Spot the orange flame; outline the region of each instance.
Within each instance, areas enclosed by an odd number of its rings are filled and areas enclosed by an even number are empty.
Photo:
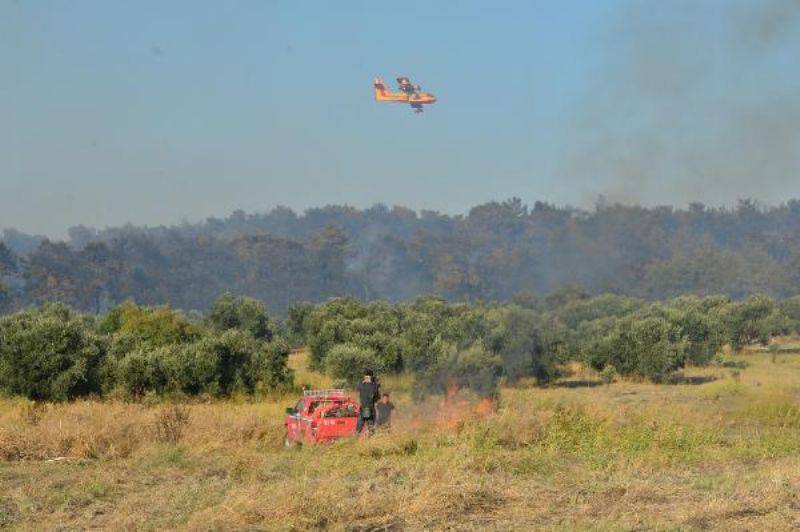
[[[457,396],[459,389],[457,385],[450,383],[447,388],[447,392],[440,404],[436,421],[436,425],[444,427],[450,430],[460,430],[468,420],[480,419],[484,419],[491,415],[494,409],[494,403],[491,399],[485,398],[477,402],[469,400],[466,398]]]
[[[418,431],[431,426],[436,429],[443,429],[459,432],[468,421],[481,420],[490,417],[493,413],[496,406],[493,400],[488,398],[477,400],[467,394],[462,394],[458,385],[451,382],[446,388],[445,394],[436,402],[426,407],[419,405],[414,412],[409,412],[409,417],[404,421],[411,430]]]

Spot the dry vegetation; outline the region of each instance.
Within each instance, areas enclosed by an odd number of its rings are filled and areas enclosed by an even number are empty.
[[[413,406],[407,393],[410,381],[395,377],[385,384],[397,392],[398,416],[392,432],[361,440],[293,450],[283,449],[283,409],[295,399],[290,397],[171,404],[80,401],[68,404],[37,405],[12,398],[0,402],[0,526],[23,529],[82,528],[133,529],[316,529],[379,530],[424,529],[787,529],[800,527],[800,358],[787,350],[753,351],[732,359],[749,363],[746,369],[719,366],[688,370],[679,384],[661,385],[623,381],[605,385],[592,373],[576,367],[572,376],[548,388],[503,388],[499,402],[491,410],[457,397],[442,407],[436,402]],[[303,370],[304,354],[292,356],[298,382],[325,386],[326,377]]]

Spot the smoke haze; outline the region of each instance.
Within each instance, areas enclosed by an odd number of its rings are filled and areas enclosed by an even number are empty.
[[[605,54],[583,98],[567,142],[575,145],[564,162],[564,171],[570,180],[588,179],[600,185],[588,188],[589,199],[602,194],[613,200],[631,203],[682,204],[697,200],[719,205],[749,196],[770,202],[780,202],[800,192],[800,83],[796,74],[800,58],[800,0],[777,0],[765,2],[632,2],[616,13],[597,39]]]

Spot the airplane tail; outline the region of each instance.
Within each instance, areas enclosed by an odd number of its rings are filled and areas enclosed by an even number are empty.
[[[384,82],[381,78],[375,78],[373,83],[374,89],[375,100],[379,101],[386,98],[387,94],[387,90],[386,86]]]

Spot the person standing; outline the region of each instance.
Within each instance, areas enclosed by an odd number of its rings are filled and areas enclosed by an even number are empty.
[[[360,405],[356,429],[356,433],[360,434],[366,424],[368,432],[375,427],[375,407],[376,403],[380,397],[379,385],[376,378],[371,370],[366,370],[363,378],[357,387]]]
[[[390,427],[392,411],[394,410],[395,406],[390,400],[390,396],[388,392],[383,392],[380,401],[376,404],[377,422],[377,427],[387,429]]]

